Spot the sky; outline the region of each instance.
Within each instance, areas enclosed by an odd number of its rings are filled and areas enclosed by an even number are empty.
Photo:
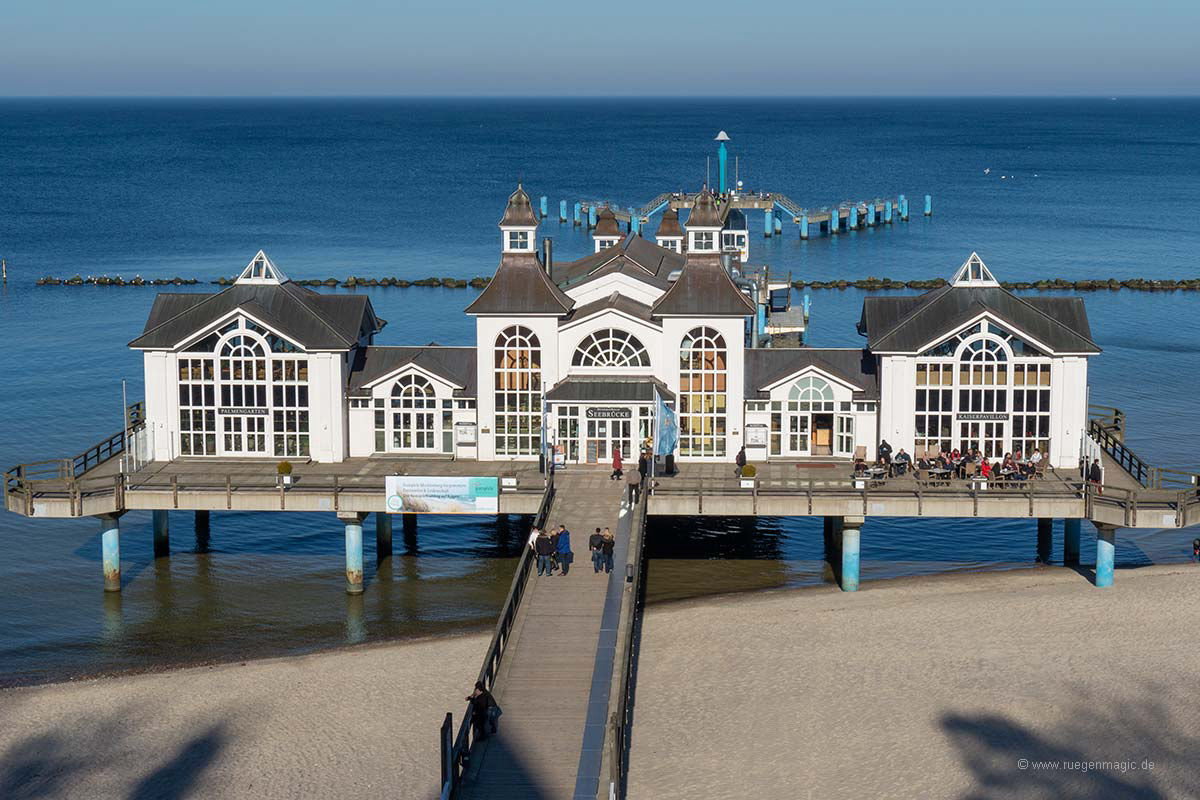
[[[874,0],[863,3],[721,2],[646,3],[510,0],[500,3],[276,0],[6,0],[0,20],[0,96],[268,96],[272,95],[527,96],[763,96],[1195,95],[1200,93],[1200,0],[1042,0],[934,2],[927,0]]]

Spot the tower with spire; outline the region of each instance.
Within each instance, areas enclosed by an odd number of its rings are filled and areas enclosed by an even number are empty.
[[[687,222],[688,249],[689,255],[716,255],[720,253],[720,234],[722,227],[722,218],[714,197],[706,185],[696,198]]]
[[[499,223],[499,227],[502,233],[502,254],[523,254],[534,255],[536,251],[536,231],[539,224],[529,197],[519,181],[516,191],[510,195],[504,214]]]
[[[677,253],[682,253],[684,233],[679,223],[678,210],[668,207],[663,213],[661,222],[655,236],[656,244],[659,246]]]
[[[593,231],[594,249],[596,253],[619,244],[622,238],[617,218],[611,208],[607,204],[597,211],[597,222]]]

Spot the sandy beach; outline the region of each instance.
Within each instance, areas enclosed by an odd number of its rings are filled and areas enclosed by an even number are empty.
[[[918,578],[868,584],[855,596],[824,586],[650,607],[645,619],[631,760],[631,798],[804,798],[1197,797],[1200,721],[1195,695],[1197,655],[1190,635],[1200,614],[1200,568],[1185,565],[1121,571],[1112,590],[1098,591],[1073,571],[1059,568]],[[374,795],[423,799],[435,796],[438,771],[436,734],[445,711],[459,712],[488,640],[479,635],[342,650],[300,657],[13,689],[0,692],[0,798],[275,798]]]

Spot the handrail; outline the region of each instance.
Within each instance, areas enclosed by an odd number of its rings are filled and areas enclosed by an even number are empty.
[[[5,491],[24,491],[23,480],[65,480],[78,477],[122,453],[126,444],[126,435],[142,428],[145,424],[145,408],[142,400],[128,406],[125,411],[125,428],[101,441],[74,457],[47,460],[16,465],[5,473]],[[54,478],[47,477],[51,471],[49,465],[54,465]]]
[[[534,559],[529,546],[523,546],[521,556],[477,679],[491,692],[528,582]],[[443,777],[441,798],[450,798],[455,796],[465,767],[474,744],[472,706],[468,703],[457,733],[452,743],[448,745],[444,732],[440,738],[442,751]],[[534,526],[540,528],[544,526],[555,494],[554,471],[552,467],[548,472],[542,500],[534,520]]]

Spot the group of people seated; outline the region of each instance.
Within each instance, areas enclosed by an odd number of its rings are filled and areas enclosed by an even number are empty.
[[[897,477],[914,470],[917,477],[933,477],[966,479],[977,475],[989,480],[1027,480],[1043,473],[1044,457],[1036,447],[1026,458],[1019,449],[1004,455],[1002,460],[989,461],[976,446],[961,452],[958,448],[935,451],[931,448],[919,454],[915,461],[902,447],[893,455],[892,447],[883,439],[877,449],[878,454],[874,465],[868,465],[863,457],[857,455],[854,461],[854,477]]]

